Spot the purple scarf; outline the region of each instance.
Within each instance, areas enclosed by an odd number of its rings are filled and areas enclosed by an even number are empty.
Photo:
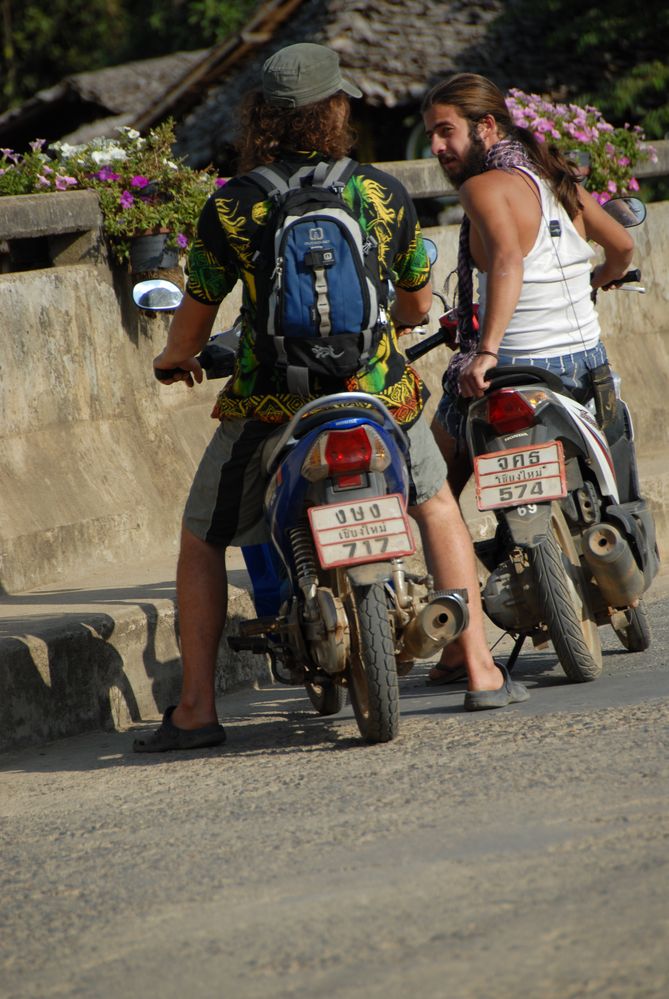
[[[470,219],[465,214],[460,229],[457,268],[457,306],[459,351],[453,354],[443,378],[443,388],[451,394],[459,395],[459,374],[464,365],[470,361],[479,344],[479,334],[473,325],[473,263],[470,253]],[[507,138],[498,142],[489,149],[485,158],[485,170],[498,169],[510,171],[518,167],[523,167],[536,172],[537,168],[529,158],[524,146],[519,142]]]

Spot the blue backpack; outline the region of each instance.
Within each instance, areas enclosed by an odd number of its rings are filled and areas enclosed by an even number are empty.
[[[343,188],[357,167],[357,162],[345,157],[335,162],[321,161],[315,166],[308,164],[289,176],[277,165],[258,167],[247,175],[262,188],[274,205],[264,226],[261,245],[254,255],[256,290],[256,353],[260,363],[285,369],[289,391],[303,395],[314,392],[314,375],[322,386],[333,380],[340,381],[365,370],[387,326],[387,285],[380,277],[377,244],[364,230],[342,197]]]

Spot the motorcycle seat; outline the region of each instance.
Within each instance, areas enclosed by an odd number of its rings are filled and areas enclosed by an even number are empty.
[[[533,384],[543,384],[554,392],[574,398],[573,394],[564,384],[558,375],[534,365],[509,365],[497,367],[488,371],[486,377],[490,384],[487,393],[505,387]]]

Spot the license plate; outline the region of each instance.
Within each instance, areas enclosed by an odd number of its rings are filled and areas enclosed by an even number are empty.
[[[322,568],[378,561],[411,554],[415,551],[411,530],[405,510],[403,499],[398,493],[354,502],[313,507],[308,510],[313,535]]]
[[[478,456],[474,459],[477,507],[479,511],[517,505],[525,505],[562,498],[567,494],[563,445],[559,440],[544,444],[535,445]]]

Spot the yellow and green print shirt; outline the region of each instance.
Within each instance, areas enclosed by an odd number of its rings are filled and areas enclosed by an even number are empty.
[[[197,237],[189,254],[187,291],[196,301],[209,305],[219,304],[231,291],[238,280],[243,282],[243,326],[234,374],[221,392],[212,415],[220,419],[249,417],[272,423],[286,422],[307,400],[288,391],[282,368],[261,364],[256,356],[253,323],[256,299],[254,255],[272,206],[262,189],[244,174],[229,181],[208,200],[201,214]],[[376,240],[382,281],[390,279],[395,286],[411,291],[419,290],[429,281],[430,269],[413,203],[401,182],[371,166],[360,165],[345,187],[343,197],[358,219],[364,231]],[[342,381],[341,390],[362,391],[379,396],[399,423],[409,427],[419,415],[429,394],[423,383],[398,348],[394,331],[390,327],[364,371]],[[306,161],[317,162],[319,158],[306,154],[291,154],[280,161],[293,172]],[[314,391],[313,399],[325,393]]]

